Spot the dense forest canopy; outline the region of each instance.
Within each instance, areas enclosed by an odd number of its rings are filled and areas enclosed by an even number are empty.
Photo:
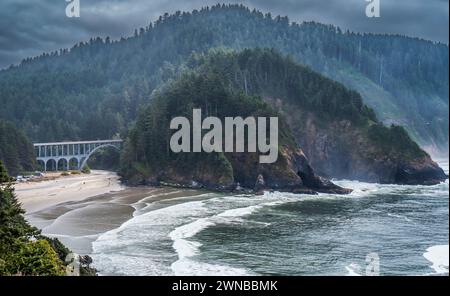
[[[373,110],[365,105],[359,93],[347,88],[341,84],[323,76],[305,66],[298,64],[291,58],[282,55],[274,49],[246,49],[240,52],[225,50],[210,50],[208,54],[194,55],[188,60],[187,66],[201,72],[212,73],[222,78],[222,82],[235,91],[242,91],[247,94],[277,98],[282,98],[288,102],[299,105],[304,110],[320,114],[323,121],[338,120],[348,120],[356,124],[364,124],[378,121]]]
[[[207,116],[213,116],[221,118],[239,116],[243,118],[263,116],[280,116],[261,96],[272,94],[300,105],[303,109],[320,115],[324,121],[347,120],[363,126],[377,121],[374,111],[364,105],[359,94],[346,88],[340,84],[322,76],[306,67],[300,65],[272,50],[264,49],[253,49],[240,52],[221,50],[211,50],[208,54],[192,56],[182,68],[178,78],[158,88],[149,104],[139,115],[136,126],[130,131],[125,151],[122,155],[122,173],[126,178],[138,173],[148,174],[162,171],[168,165],[175,163],[189,171],[203,161],[220,161],[224,163],[217,163],[217,169],[229,166],[229,154],[223,153],[189,153],[173,153],[170,148],[169,140],[174,131],[169,129],[169,121],[178,116],[183,116],[192,120],[192,108],[199,108]],[[280,128],[280,145],[287,144],[293,147],[297,145],[286,122],[281,117]]]
[[[81,42],[69,50],[65,49],[24,60],[20,65],[0,72],[0,116],[21,125],[33,141],[90,139],[107,138],[117,133],[124,133],[136,117],[139,106],[148,101],[154,89],[173,76],[176,68],[194,52],[200,53],[215,47],[226,47],[236,49],[259,47],[275,48],[281,52],[290,55],[297,61],[361,93],[364,102],[373,107],[381,121],[404,125],[412,137],[424,145],[432,145],[447,151],[448,138],[448,45],[403,36],[362,34],[344,31],[334,26],[310,22],[299,24],[290,22],[287,17],[274,16],[249,9],[241,5],[217,5],[210,8],[164,15],[146,27],[137,29],[133,36],[114,41],[109,38],[93,38],[87,42]]]
[[[29,172],[34,170],[36,164],[35,161],[34,148],[23,132],[19,130],[12,124],[0,119],[0,161],[2,161],[6,167],[10,175],[14,176],[21,172]]]
[[[196,178],[202,179],[206,176],[215,176],[224,185],[233,183],[237,168],[232,167],[230,153],[219,152],[205,153],[175,153],[171,151],[169,143],[170,138],[174,131],[169,129],[169,123],[174,117],[181,116],[188,118],[192,123],[192,108],[200,108],[205,116],[214,116],[219,118],[240,116],[244,118],[251,116],[272,116],[276,114],[260,97],[247,96],[243,93],[232,94],[222,82],[222,78],[212,73],[190,72],[184,74],[177,80],[166,86],[141,113],[135,127],[131,132],[122,156],[121,174],[127,179],[156,175],[171,168],[176,168],[176,174],[187,175],[194,173]],[[279,142],[284,144],[288,141],[286,136],[282,133]],[[249,182],[253,185],[256,177]],[[237,180],[244,184],[243,179]],[[248,166],[248,170],[253,171]]]
[[[222,78],[221,82],[234,92],[243,92],[247,95],[261,96],[275,108],[282,109],[280,105],[297,106],[304,113],[309,113],[320,119],[320,125],[324,127],[334,122],[347,121],[356,128],[360,130],[378,146],[381,152],[387,155],[397,154],[402,157],[420,157],[426,154],[408,135],[403,127],[394,125],[387,127],[378,119],[373,109],[364,104],[360,94],[294,61],[290,57],[286,57],[271,49],[260,49],[246,49],[240,52],[217,50],[211,50],[208,54],[192,56],[188,63],[189,67],[201,73],[208,73]],[[297,118],[301,114],[286,114],[287,117]],[[304,129],[301,125],[293,129]]]
[[[281,161],[265,166],[271,169],[262,174],[266,178],[272,172],[282,171],[289,172],[282,164],[290,159],[282,152],[284,146],[293,152],[300,143],[300,148],[312,146],[305,155],[312,160],[318,159],[316,164],[326,176],[349,177],[381,182],[404,182],[395,178],[397,168],[412,162],[428,161],[428,155],[410,138],[405,130],[399,126],[386,127],[377,118],[373,110],[366,106],[358,93],[314,71],[271,49],[246,49],[239,52],[227,50],[211,50],[206,54],[193,55],[178,71],[177,77],[157,89],[151,101],[138,117],[137,124],[129,133],[121,160],[121,173],[125,180],[141,184],[149,180],[172,178],[200,180],[207,183],[205,176],[213,176],[228,184],[237,182],[251,188],[263,168],[251,153],[213,153],[172,153],[169,142],[174,131],[169,128],[170,119],[180,116],[192,119],[192,108],[200,108],[205,115],[219,117],[277,116],[280,122],[279,131],[279,156]],[[320,146],[306,140],[309,136],[320,138],[330,147],[322,150]],[[376,168],[383,166],[394,173],[379,172]],[[357,165],[371,171],[366,172],[351,168]],[[334,150],[334,146],[338,147],[335,153],[330,154],[329,150]],[[351,155],[353,159],[347,159],[346,155]],[[201,130],[204,135],[209,130]],[[322,159],[316,156],[327,155]],[[354,144],[349,138],[358,143]]]

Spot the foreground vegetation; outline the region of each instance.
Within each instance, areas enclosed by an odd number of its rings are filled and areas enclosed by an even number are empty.
[[[0,160],[0,275],[45,276],[59,276],[66,275],[66,270],[69,263],[65,261],[70,252],[58,239],[46,237],[40,234],[40,230],[30,225],[24,218],[25,211],[21,207],[14,193],[14,189],[12,185],[12,179],[8,173]],[[89,267],[90,262],[89,260],[81,266],[81,274],[91,275],[95,275],[95,270]]]

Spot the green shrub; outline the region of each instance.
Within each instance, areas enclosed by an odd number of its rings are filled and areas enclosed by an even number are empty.
[[[88,165],[85,165],[81,170],[82,173],[86,174],[90,174],[91,172],[91,171]]]
[[[25,212],[21,207],[14,193],[14,188],[10,182],[10,178],[0,160],[0,275],[64,275],[65,271],[63,262],[61,259],[68,250],[56,239],[46,238],[40,235],[40,231],[28,223],[23,216]]]
[[[26,241],[17,240],[13,247],[13,253],[8,254],[7,258],[3,258],[3,274],[8,275],[57,276],[65,275],[65,268],[63,262],[59,259],[57,254],[46,240]]]
[[[53,249],[57,254],[60,260],[64,262],[67,256],[70,252],[70,250],[63,244],[62,244],[58,238],[52,238],[41,235],[37,236],[38,239],[47,241]]]

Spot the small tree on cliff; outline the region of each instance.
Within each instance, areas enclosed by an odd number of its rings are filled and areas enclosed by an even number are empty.
[[[7,183],[11,181],[11,179],[8,174],[6,169],[3,164],[1,160],[0,161],[0,184],[2,184]]]

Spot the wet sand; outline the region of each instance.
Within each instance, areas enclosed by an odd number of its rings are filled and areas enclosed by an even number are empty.
[[[98,171],[94,170],[89,174],[84,174],[61,177],[56,179],[37,182],[29,182],[19,183],[15,185],[15,191],[22,206],[29,214],[60,203],[70,201],[79,201],[90,197],[112,192],[117,192],[126,188],[119,183],[119,178],[116,173],[105,171]]]
[[[100,234],[118,227],[123,223],[132,217],[134,210],[133,203],[151,194],[156,189],[148,188],[131,188],[117,192],[102,194],[97,196],[86,198],[80,201],[71,201],[58,204],[26,215],[27,220],[32,224],[41,229],[43,234],[54,237],[58,237],[61,241],[73,251],[80,254],[88,254],[92,252],[91,244]]]
[[[134,216],[132,214],[149,204],[159,200],[200,194],[195,190],[183,190],[164,187],[160,188],[148,187],[140,187],[128,188],[121,185],[117,175],[111,172],[99,171],[94,170],[92,174],[73,177],[66,177],[55,180],[44,181],[37,183],[23,183],[16,185],[16,192],[19,200],[27,212],[26,219],[33,225],[41,229],[43,234],[58,238],[73,251],[79,254],[90,254],[92,250],[92,242],[96,240],[99,235],[116,228]]]

